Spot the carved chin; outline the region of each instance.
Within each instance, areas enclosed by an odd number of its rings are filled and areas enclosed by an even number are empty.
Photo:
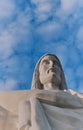
[[[53,73],[50,74],[45,77],[45,75],[42,79],[42,84],[45,84],[52,83],[56,85],[59,85],[61,80],[60,77],[57,76]]]

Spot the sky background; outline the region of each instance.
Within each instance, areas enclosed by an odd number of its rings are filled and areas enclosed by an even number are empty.
[[[0,0],[0,90],[17,90],[30,89],[31,85],[32,77],[35,65],[36,64],[38,60],[43,54],[48,53],[56,54],[59,58],[62,64],[64,71],[67,83],[69,89],[72,89],[79,92],[83,92],[83,0]]]

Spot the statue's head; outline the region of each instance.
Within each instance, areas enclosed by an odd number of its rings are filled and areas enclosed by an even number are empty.
[[[44,85],[50,83],[54,84],[54,86],[58,86],[59,91],[60,90],[64,90],[68,88],[67,87],[64,74],[61,63],[60,62],[57,56],[52,54],[47,54],[43,56],[42,56],[38,62],[35,68],[35,69],[32,82],[32,89],[44,89]],[[55,87],[54,89],[56,89]]]

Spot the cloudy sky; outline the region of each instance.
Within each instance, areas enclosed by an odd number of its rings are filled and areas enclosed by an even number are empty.
[[[52,53],[57,55],[61,61],[65,73],[67,84],[69,89],[72,89],[76,91],[83,92],[83,0],[30,0],[0,0],[0,90],[7,90],[30,89],[33,71],[36,63],[41,56],[46,53]]]

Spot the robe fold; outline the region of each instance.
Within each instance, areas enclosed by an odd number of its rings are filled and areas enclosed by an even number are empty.
[[[83,130],[83,94],[77,93],[71,90],[67,90],[69,91],[60,91],[54,92],[54,91],[49,93],[49,91],[47,91],[47,96],[44,96],[45,93],[41,93],[37,95],[40,97],[36,98],[32,98],[30,99],[31,109],[31,116],[30,118],[26,118],[29,120],[31,118],[31,125],[29,129],[30,130]],[[56,95],[55,97],[51,97],[50,94],[54,94]]]

